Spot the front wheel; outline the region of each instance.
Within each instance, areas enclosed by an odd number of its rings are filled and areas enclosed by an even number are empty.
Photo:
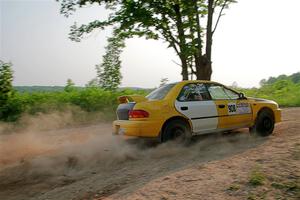
[[[257,118],[254,126],[249,128],[250,132],[256,134],[260,136],[268,136],[268,135],[272,134],[273,130],[274,130],[274,126],[275,122],[273,113],[271,111],[267,110],[262,110],[259,114]]]
[[[189,125],[185,122],[181,120],[176,120],[169,121],[163,131],[162,138],[162,142],[165,142],[170,140],[189,141],[191,138],[191,131]]]

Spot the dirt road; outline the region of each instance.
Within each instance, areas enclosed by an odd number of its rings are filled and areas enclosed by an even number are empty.
[[[300,142],[300,108],[291,108],[283,110],[283,122],[277,125],[274,135],[267,138],[256,137],[250,136],[246,129],[242,129],[236,132],[228,134],[214,134],[197,137],[197,141],[188,147],[172,142],[160,145],[155,145],[138,140],[125,140],[111,136],[110,124],[103,124],[94,126],[45,131],[28,129],[17,133],[5,134],[0,135],[0,199],[142,199],[275,199],[275,197],[279,199],[297,199],[299,194]],[[251,179],[258,174],[264,179],[258,185],[252,184]]]

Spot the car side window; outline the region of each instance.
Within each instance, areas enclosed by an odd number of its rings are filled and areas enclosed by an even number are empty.
[[[222,99],[238,99],[239,97],[239,95],[233,91],[226,88],[220,85],[219,85],[212,84],[208,85],[208,90],[212,98],[213,99],[217,99],[215,100]]]
[[[226,88],[224,88],[224,89],[226,93],[230,98],[231,99],[239,99],[239,94],[233,91]]]
[[[179,100],[177,101],[200,101],[211,100],[211,98],[208,91],[206,87],[203,83],[192,83],[185,85],[182,89],[177,99]]]

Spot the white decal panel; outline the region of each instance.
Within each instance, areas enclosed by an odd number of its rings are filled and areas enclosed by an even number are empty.
[[[218,123],[218,113],[214,101],[199,101],[181,102],[176,100],[175,102],[175,106],[176,110],[190,119],[192,123],[193,128],[193,132],[196,133],[202,131],[214,130],[217,129]],[[182,110],[182,106],[187,108],[186,110]]]
[[[228,113],[229,115],[238,114],[247,114],[251,113],[251,108],[249,103],[245,103],[241,102],[242,103],[229,102],[228,105]]]

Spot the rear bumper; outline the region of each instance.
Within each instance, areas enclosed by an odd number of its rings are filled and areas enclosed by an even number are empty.
[[[275,110],[274,111],[275,123],[281,122],[281,109],[277,109]]]
[[[158,138],[161,128],[161,122],[157,121],[146,121],[128,120],[117,120],[113,122],[113,134],[118,135],[132,136],[139,137],[143,137]]]

